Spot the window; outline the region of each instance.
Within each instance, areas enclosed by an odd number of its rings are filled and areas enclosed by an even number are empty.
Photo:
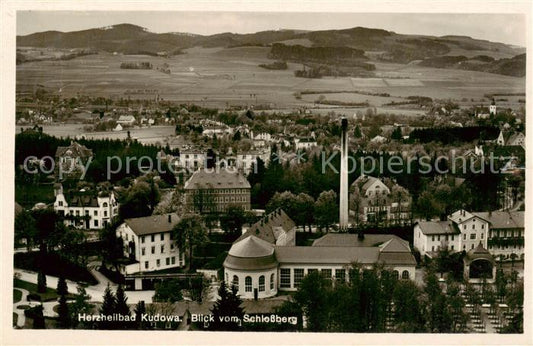
[[[142,236],[141,239],[141,243],[145,243],[145,236]]]
[[[465,225],[467,224],[463,225],[463,229],[466,229],[467,226]]]
[[[167,266],[170,265],[170,257],[167,257],[166,260],[166,264]]]
[[[94,226],[97,227],[98,227],[98,220],[94,220]]]
[[[274,281],[275,277],[273,272],[270,277],[270,290],[274,290]]]
[[[149,261],[145,261],[144,263],[145,265],[145,269],[148,269],[149,265]]]
[[[477,239],[476,238],[476,233],[471,233],[470,235],[470,239],[473,240]]]
[[[165,250],[164,245],[161,245],[161,253],[164,253]]]
[[[475,224],[472,224],[472,229],[475,229]]]
[[[104,210],[104,217],[107,217],[107,210]]]
[[[481,224],[481,229],[484,229],[484,224]]]
[[[432,235],[432,241],[435,241],[435,237],[436,236]]]
[[[93,216],[97,216],[98,215],[98,211],[96,209],[93,214],[95,215]]]
[[[160,259],[157,259],[156,262],[156,266],[159,267],[160,267]]]
[[[87,210],[85,210],[85,215],[88,216],[89,215],[89,211]]]
[[[80,215],[80,211],[78,210],[76,210],[76,216],[79,216]]]
[[[454,250],[454,245],[451,245],[451,250]]]
[[[59,206],[63,206],[63,201],[59,201],[58,204]]]
[[[171,263],[173,266],[176,262],[176,257],[174,256],[172,257],[171,258]]]
[[[174,248],[174,243],[171,243],[170,245],[170,249],[173,250]]]
[[[432,253],[434,250],[434,246],[432,246],[432,251],[431,249]]]
[[[409,272],[406,270],[405,269],[402,273],[402,279],[406,280],[409,279]]]
[[[289,268],[284,268],[280,269],[280,287],[283,288],[290,288],[291,284],[290,275],[291,275],[290,270]]]
[[[294,287],[298,287],[304,276],[304,269],[300,268],[295,268],[294,271],[294,278],[293,283],[294,281]]]
[[[155,254],[155,246],[152,246],[151,249],[151,254]]]
[[[104,202],[103,205],[104,208],[107,208],[108,207],[108,203],[106,202]]]
[[[345,274],[345,269],[336,269],[335,272],[335,277],[337,281],[344,282],[346,281]]]
[[[249,276],[248,275],[245,279],[245,292],[252,292],[252,278]]]
[[[151,237],[151,242],[154,242],[155,240],[155,235],[152,234]]]
[[[481,239],[484,239],[484,233],[481,233]]]
[[[454,235],[451,236],[451,241],[454,241]]]
[[[145,247],[142,247],[141,250],[141,255],[144,256],[145,254]]]
[[[239,280],[238,276],[234,275],[232,281],[232,285],[234,288],[235,286],[238,291],[239,289]]]
[[[163,241],[164,241],[164,233],[161,233],[161,237],[160,240]]]
[[[265,279],[264,275],[261,275],[259,278],[259,292],[264,292],[265,290]]]
[[[331,279],[332,275],[332,270],[330,269],[322,269],[321,272],[322,277],[326,279]]]
[[[467,235],[465,233],[463,238],[465,239],[463,240],[466,240]]]

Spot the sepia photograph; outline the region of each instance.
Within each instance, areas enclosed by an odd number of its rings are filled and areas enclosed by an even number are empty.
[[[96,2],[77,7],[65,2],[8,2],[2,9],[4,45],[2,94],[3,188],[3,295],[7,300],[2,328],[9,331],[9,344],[46,342],[36,336],[54,337],[56,345],[83,336],[87,345],[104,336],[121,335],[142,344],[165,330],[158,342],[183,343],[224,343],[232,332],[241,332],[238,343],[265,344],[267,334],[284,343],[436,343],[433,333],[451,338],[446,343],[531,344],[531,232],[526,202],[527,198],[526,112],[530,110],[531,2],[494,3],[478,1],[420,6],[411,3],[361,2],[283,2],[162,3]]]

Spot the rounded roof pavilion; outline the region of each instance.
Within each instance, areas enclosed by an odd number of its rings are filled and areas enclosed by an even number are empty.
[[[252,235],[251,235],[233,244],[223,264],[225,268],[237,270],[262,270],[277,267],[278,263],[275,257],[273,245],[266,241]]]

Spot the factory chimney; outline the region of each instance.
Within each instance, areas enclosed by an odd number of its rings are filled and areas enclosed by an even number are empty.
[[[341,230],[346,230],[348,227],[348,136],[347,132],[348,122],[346,118],[341,118],[341,155],[340,178],[340,203],[339,224]]]

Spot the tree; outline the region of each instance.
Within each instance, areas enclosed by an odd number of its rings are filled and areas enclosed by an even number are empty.
[[[244,312],[243,308],[241,307],[242,301],[239,297],[235,286],[232,286],[231,290],[228,290],[226,283],[222,281],[218,291],[219,298],[215,303],[211,311],[214,317],[215,322],[210,325],[210,329],[215,330],[236,331],[241,329]],[[240,321],[238,322],[230,319],[233,317],[236,318]]]
[[[58,317],[59,323],[59,327],[63,329],[67,329],[71,327],[71,316],[69,310],[69,308],[67,304],[66,297],[63,293],[59,298]]]
[[[314,332],[327,331],[328,315],[327,307],[328,305],[328,285],[325,279],[317,272],[314,272],[304,277],[294,297],[295,302],[300,306],[307,320],[307,329]]]
[[[92,310],[94,306],[89,303],[91,296],[87,294],[85,288],[82,286],[77,286],[77,294],[74,301],[70,306],[71,318],[72,327],[75,327],[79,325],[86,326],[86,322],[80,321],[78,317],[80,315],[89,314]]]
[[[99,310],[100,314],[107,316],[111,316],[112,314],[116,312],[116,298],[110,288],[109,283],[104,291],[103,302]],[[100,324],[102,329],[114,329],[115,323],[111,321],[104,320]]]
[[[102,265],[105,266],[108,264],[114,267],[118,272],[118,260],[124,256],[124,252],[123,248],[124,246],[122,238],[116,237],[116,229],[120,224],[118,220],[115,220],[109,223],[99,232],[99,236],[102,243],[102,256],[103,258]]]
[[[122,285],[119,285],[116,291],[116,296],[115,311],[116,313],[126,317],[130,317],[131,316],[131,312],[129,307],[127,303],[127,296],[126,296],[123,288]],[[122,322],[118,322],[117,325],[119,329],[126,329],[129,327],[130,323],[129,321],[126,321]]]
[[[58,280],[57,290],[57,294],[62,295],[67,295],[68,293],[68,287],[65,278],[62,276],[60,276]]]
[[[182,218],[172,229],[172,236],[181,252],[187,249],[189,260],[186,267],[190,268],[193,256],[193,250],[195,246],[200,245],[208,241],[207,230],[202,218],[197,214],[185,214]]]
[[[355,128],[354,132],[354,136],[357,140],[358,139],[362,137],[362,133],[360,128],[358,124]]]
[[[310,233],[311,231],[311,226],[314,222],[315,217],[314,214],[314,206],[315,202],[313,198],[309,195],[305,193],[301,193],[297,195],[297,212],[296,216],[297,224],[303,225],[305,230],[305,225],[307,225]]]
[[[423,308],[419,303],[418,297],[420,296],[420,290],[413,281],[403,281],[403,280],[396,283],[393,293],[393,298],[395,309],[395,321],[400,332],[423,332],[425,323],[423,312]]]
[[[33,329],[44,329],[46,328],[45,324],[45,320],[43,312],[44,310],[42,304],[32,308],[33,316]]]
[[[119,214],[122,219],[141,217],[152,215],[153,210],[159,201],[160,199],[160,194],[158,186],[151,180],[150,182],[144,181],[139,181],[126,190],[125,196],[119,207]]]
[[[142,318],[142,316],[146,313],[146,309],[145,302],[141,300],[137,304],[134,310],[135,316],[135,321],[137,329],[141,330],[146,329],[149,325],[150,324],[145,324]]]
[[[240,234],[243,226],[246,220],[245,217],[245,213],[244,209],[240,206],[236,205],[231,205],[226,209],[226,213],[220,218],[220,225],[222,229],[228,234]]]
[[[391,135],[391,139],[396,140],[401,140],[403,138],[402,133],[402,131],[400,127],[396,127],[393,131]]]
[[[23,239],[25,239],[28,252],[31,250],[34,240],[37,234],[36,222],[31,213],[25,210],[23,210],[17,214],[15,218],[14,233],[15,231],[15,244],[20,244]]]
[[[168,279],[160,282],[155,285],[155,294],[152,300],[159,302],[170,302],[172,303],[183,300],[182,288],[178,279]]]
[[[329,227],[338,220],[338,216],[337,195],[332,189],[328,191],[323,191],[319,196],[315,203],[315,218],[318,225],[321,228],[325,227],[327,231],[329,231]]]
[[[46,292],[46,275],[42,272],[44,271],[40,271],[38,272],[37,283],[37,289],[38,293],[42,293]]]

